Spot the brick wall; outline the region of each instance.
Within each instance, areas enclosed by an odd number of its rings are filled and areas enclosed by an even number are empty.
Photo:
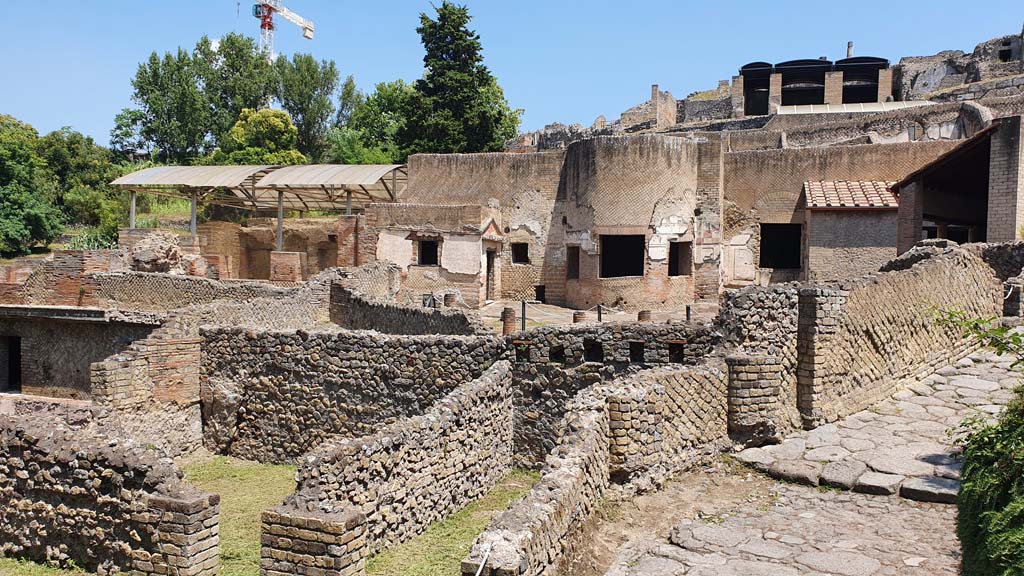
[[[1020,116],[1015,117],[1001,119],[999,127],[990,137],[990,149],[987,234],[986,238],[988,242],[1007,242],[1021,239],[1021,228],[1024,223],[1024,147],[1021,143],[1024,127]]]
[[[879,268],[897,255],[897,210],[809,210],[806,217],[807,247],[805,265],[807,280],[822,281],[857,277],[868,273],[877,272]]]
[[[512,450],[512,397],[509,364],[499,361],[475,380],[462,384],[424,413],[379,429],[375,434],[358,438],[331,438],[305,457],[297,475],[298,489],[282,506],[263,514],[262,574],[313,574],[317,568],[326,568],[330,574],[360,574],[366,557],[403,542],[487,492],[510,470]],[[329,515],[313,514],[309,511],[327,511]]]
[[[102,435],[64,428],[45,418],[21,417],[16,420],[0,415],[0,507],[0,555],[66,566],[72,563],[82,569],[104,573],[120,571],[146,575],[214,576],[219,564],[219,496],[199,492],[180,480],[181,473],[157,452]]]
[[[417,334],[484,335],[493,333],[475,314],[462,310],[401,306],[370,300],[339,283],[334,283],[331,288],[331,298],[330,309],[331,321],[345,328],[356,330],[374,330],[385,333],[396,334]]]

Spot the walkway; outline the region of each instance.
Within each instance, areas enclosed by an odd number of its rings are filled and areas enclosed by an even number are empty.
[[[1023,378],[1010,368],[1011,359],[982,351],[943,369],[876,406],[829,425],[797,433],[779,445],[745,450],[736,457],[773,476],[790,482],[773,482],[766,497],[750,499],[713,515],[696,515],[680,504],[673,527],[655,536],[639,533],[623,546],[605,576],[824,576],[957,575],[959,563],[959,543],[955,534],[956,502],[960,468],[953,439],[957,426],[967,417],[993,418],[999,413]],[[683,476],[708,475],[707,470]]]

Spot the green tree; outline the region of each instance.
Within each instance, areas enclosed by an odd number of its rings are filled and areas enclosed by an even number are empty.
[[[99,223],[100,202],[107,196],[113,193],[108,183],[121,174],[113,163],[113,154],[107,149],[96,144],[91,137],[86,136],[65,126],[38,139],[37,150],[55,181],[54,203],[71,221],[90,225]]]
[[[366,96],[357,88],[353,75],[348,75],[341,89],[335,122],[336,126],[343,127],[347,126],[353,112],[356,108],[364,102]]]
[[[124,108],[115,117],[115,125],[110,134],[110,144],[111,150],[118,160],[125,161],[133,160],[135,155],[141,151],[147,149],[147,144],[141,133],[141,127],[146,115],[140,110],[128,108]]]
[[[285,165],[306,163],[307,159],[296,149],[298,134],[298,130],[287,113],[283,111],[264,108],[259,110],[243,109],[237,121],[224,137],[223,145],[203,162],[209,164],[232,164],[239,165],[248,164],[257,165],[266,164]]]
[[[298,150],[315,162],[320,161],[326,148],[326,136],[335,114],[334,95],[338,87],[339,73],[333,61],[323,61],[318,63],[310,54],[295,54],[290,60],[283,57],[276,59],[275,66],[279,83],[277,98],[283,109],[289,113],[298,130]]]
[[[510,107],[497,81],[483,63],[482,48],[479,35],[467,27],[471,19],[466,6],[458,6],[446,0],[437,10],[437,20],[421,13],[421,24],[417,29],[426,52],[424,62],[426,70],[423,78],[414,83],[415,92],[406,103],[406,123],[396,132],[398,140],[405,153],[426,152],[440,152],[444,153],[498,151],[503,149],[506,142],[516,135],[521,111]]]
[[[0,115],[0,254],[11,255],[24,253],[37,244],[50,242],[62,232],[60,213],[50,204],[54,189],[54,178],[47,169],[45,160],[38,154],[39,142],[38,134],[32,126],[7,115]]]
[[[331,131],[327,137],[329,144],[327,157],[331,162],[351,164],[372,164],[397,163],[403,159],[403,155],[396,142],[396,133],[405,122],[404,113],[407,101],[414,92],[412,87],[399,80],[388,83],[378,83],[374,92],[355,105],[346,123],[342,126]]]
[[[141,108],[140,135],[154,146],[159,157],[164,160],[182,163],[200,155],[207,148],[210,129],[210,116],[206,98],[200,87],[201,67],[188,52],[179,48],[176,54],[166,53],[162,59],[154,51],[146,63],[140,64],[132,83],[134,90],[133,99]]]
[[[379,147],[368,147],[364,142],[363,134],[357,130],[345,127],[337,127],[330,130],[326,137],[328,145],[325,158],[331,163],[344,164],[390,164],[394,162],[392,154]]]
[[[215,144],[223,146],[225,137],[235,124],[244,108],[259,109],[267,106],[273,96],[276,84],[273,68],[264,54],[260,52],[254,40],[246,36],[230,32],[215,43],[205,36],[196,44],[194,56],[208,110],[210,131]]]

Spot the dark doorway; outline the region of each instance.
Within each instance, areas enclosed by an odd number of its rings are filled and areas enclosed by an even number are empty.
[[[644,276],[645,244],[645,235],[601,235],[600,278],[606,278],[640,276]]]
[[[760,228],[761,232],[759,266],[763,268],[782,269],[801,269],[801,252],[802,226],[798,224],[761,224]]]
[[[418,264],[425,266],[436,266],[439,262],[438,254],[439,250],[438,242],[435,240],[420,240],[419,244]]]
[[[527,264],[530,264],[529,251],[529,243],[512,243],[511,245],[512,263]]]
[[[535,285],[535,299],[541,303],[546,303],[545,290],[545,285]]]
[[[580,250],[578,246],[567,246],[566,251],[567,256],[566,271],[566,275],[567,279],[579,279],[580,257]]]
[[[670,277],[677,276],[686,276],[691,275],[692,265],[692,244],[689,242],[670,242],[669,247],[669,265],[668,274]]]
[[[3,344],[3,350],[5,354],[5,386],[0,386],[0,392],[17,393],[21,393],[22,381],[22,360],[21,337],[5,337]]]
[[[495,250],[487,250],[486,255],[485,300],[494,300],[495,298],[494,290],[495,282],[495,262],[496,254]]]

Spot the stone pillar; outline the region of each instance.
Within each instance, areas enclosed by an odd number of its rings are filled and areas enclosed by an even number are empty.
[[[838,326],[838,321],[843,313],[847,293],[839,289],[815,286],[800,289],[798,294],[797,363],[797,405],[804,428],[810,428],[831,421],[837,410],[831,396],[832,375],[829,371],[827,360],[833,345],[832,340]]]
[[[745,117],[744,77],[741,75],[732,77],[731,92],[731,102],[734,118],[741,118]]]
[[[1021,292],[1024,287],[1024,279],[1017,276],[1006,281],[1003,285],[1004,294],[1003,307],[1003,316],[1008,317],[1019,317],[1024,316],[1024,310],[1022,310],[1022,303]]]
[[[454,306],[456,301],[455,293],[444,293],[443,296],[443,305],[446,309]]]
[[[304,275],[303,273],[306,267],[306,253],[294,252],[285,252],[273,251],[270,255],[270,280],[284,282],[302,282]]]
[[[640,310],[637,315],[637,322],[651,322],[651,310]]]
[[[923,181],[919,178],[904,185],[899,191],[897,247],[896,254],[902,254],[911,248],[921,239],[923,222]]]
[[[760,356],[737,354],[725,358],[728,369],[727,403],[728,407],[728,430],[730,437],[738,441],[760,443],[777,438],[782,432],[784,427],[779,416],[781,404],[782,368],[779,357],[766,355]]]
[[[774,73],[770,75],[769,94],[769,114],[775,114],[778,112],[778,108],[782,105],[782,73]]]
[[[581,323],[586,321],[586,312],[582,311],[574,311],[572,318],[574,323]]]
[[[944,222],[936,222],[936,237],[940,239],[948,239],[948,224]]]
[[[328,576],[353,576],[364,573],[366,559],[370,554],[366,530],[366,521],[363,515],[354,510],[333,513],[309,512],[286,506],[279,506],[262,512],[260,576],[273,576],[287,574],[298,574]]]
[[[502,334],[505,335],[509,334],[515,331],[516,321],[516,316],[515,309],[510,307],[505,307],[501,313],[502,329]]]
[[[1021,118],[1018,116],[999,119],[999,128],[992,133],[990,140],[990,152],[988,202],[987,242],[1007,242],[1021,239],[1020,230],[1024,222],[1024,168],[1021,141],[1023,135]]]
[[[831,71],[825,73],[824,103],[831,105],[839,105],[843,104],[843,79],[844,75],[842,71]]]
[[[143,556],[135,556],[133,567],[136,571],[146,574],[176,574],[180,576],[213,576],[218,572],[220,559],[219,536],[219,495],[205,495],[189,501],[152,496],[148,498],[149,514],[156,526],[156,542],[159,553]]]
[[[879,69],[878,78],[877,102],[884,102],[891,101],[893,97],[893,68]]]

